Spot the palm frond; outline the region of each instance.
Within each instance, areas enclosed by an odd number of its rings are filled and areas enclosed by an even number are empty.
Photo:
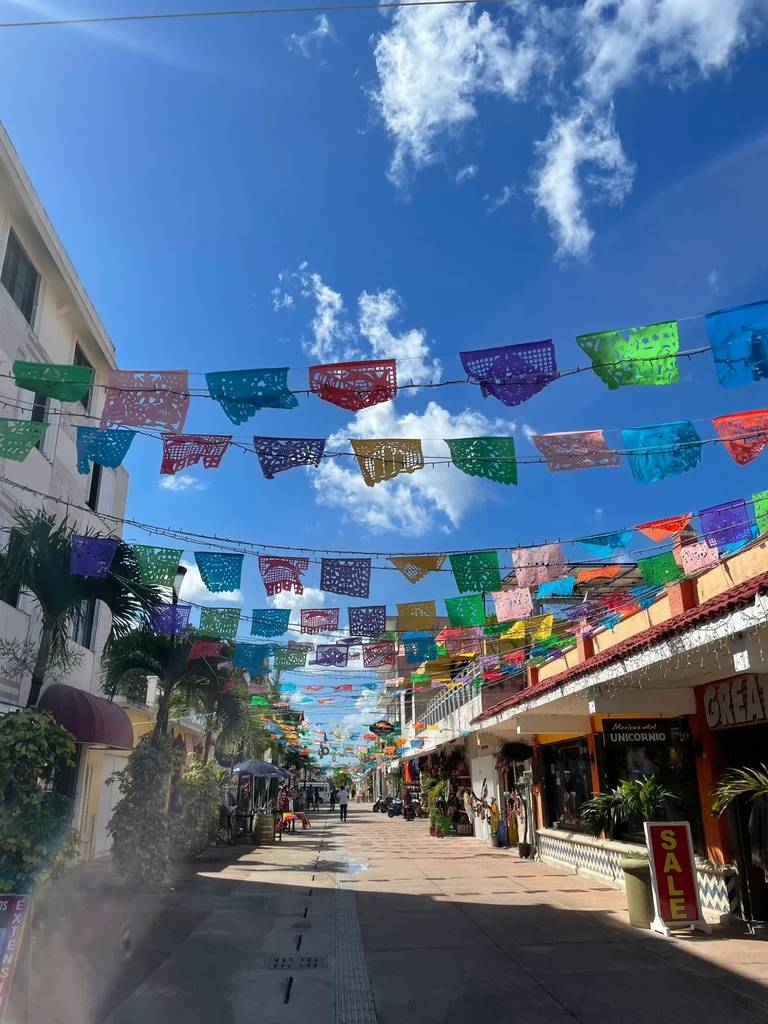
[[[759,769],[746,768],[732,769],[725,772],[714,788],[715,799],[712,810],[718,815],[722,815],[730,804],[740,796],[745,796],[748,800],[753,801],[762,796],[768,795],[768,767],[763,763]]]

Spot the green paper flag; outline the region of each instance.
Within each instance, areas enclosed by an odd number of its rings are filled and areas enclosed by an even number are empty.
[[[681,579],[684,575],[675,560],[673,552],[669,551],[645,558],[638,559],[637,565],[641,572],[644,582],[648,586],[658,586]]]
[[[299,644],[275,647],[274,662],[275,669],[281,669],[288,670],[305,666],[308,652],[306,646]]]
[[[17,360],[13,364],[13,372],[17,386],[36,394],[57,399],[64,402],[78,402],[87,395],[92,381],[92,368],[88,366],[26,362]]]
[[[502,586],[498,560],[498,552],[494,551],[474,552],[463,554],[454,554],[450,555],[451,566],[459,591],[463,593],[469,591],[481,592],[485,593],[500,590]]]
[[[133,550],[139,569],[141,581],[145,584],[172,587],[175,580],[183,550],[142,545],[134,545]]]
[[[419,683],[429,682],[431,677],[427,674],[416,673],[412,673],[410,677],[410,681],[412,684]]]
[[[506,632],[510,627],[510,621],[506,621],[501,623],[494,623],[483,627],[483,635],[487,637],[498,636]]]
[[[446,439],[454,465],[467,475],[483,477],[504,484],[518,484],[514,437],[476,437],[461,439]]]
[[[262,696],[257,695],[253,695],[250,702],[251,706],[267,706],[269,703],[268,699]]]
[[[203,608],[201,612],[199,630],[201,635],[226,639],[233,639],[236,635],[239,627],[240,615],[240,610],[236,608],[232,609],[226,608]]]
[[[755,519],[759,532],[762,533],[768,530],[768,490],[757,492],[752,495],[752,499],[754,503],[754,511]]]
[[[620,331],[606,331],[576,336],[576,343],[592,360],[594,373],[612,390],[628,385],[664,385],[678,382],[678,370],[675,356],[679,349],[677,321],[671,321]]]
[[[41,441],[50,423],[8,418],[0,418],[0,457],[6,458],[22,463],[37,443]]]
[[[451,627],[470,627],[484,624],[486,618],[483,598],[479,593],[463,596],[445,599],[445,604]]]

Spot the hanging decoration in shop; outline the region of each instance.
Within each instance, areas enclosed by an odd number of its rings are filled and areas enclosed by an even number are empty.
[[[516,548],[511,551],[518,586],[531,586],[546,582],[560,577],[566,573],[565,559],[559,542],[527,548]]]
[[[698,466],[701,458],[701,439],[691,421],[683,420],[643,427],[622,429],[623,445],[628,451],[627,457],[634,479],[639,483],[650,483],[685,472]]]
[[[508,590],[493,591],[491,596],[494,600],[496,615],[499,622],[511,621],[526,618],[531,614],[533,606],[531,593],[529,587],[519,587]]]
[[[287,558],[279,556],[265,555],[259,555],[259,570],[268,596],[273,596],[282,591],[288,592],[292,590],[297,596],[303,594],[304,588],[300,577],[309,569],[309,558]]]
[[[752,539],[752,529],[746,504],[743,498],[717,505],[699,512],[700,526],[703,535],[708,544],[722,552],[730,545],[735,544]]]
[[[434,628],[437,618],[435,600],[405,603],[397,603],[398,625],[400,630],[429,629]]]
[[[373,486],[377,483],[394,478],[402,473],[409,473],[425,468],[421,440],[395,439],[360,440],[350,438],[350,443],[358,461],[366,486]]]
[[[591,430],[560,433],[550,433],[534,435],[531,439],[538,450],[546,459],[549,472],[562,472],[597,467],[619,467],[620,459],[617,452],[609,449],[604,439],[603,430]]]
[[[396,360],[392,359],[347,362],[313,366],[309,368],[309,389],[322,399],[347,410],[355,411],[394,399],[397,392],[397,377]]]
[[[90,472],[90,462],[97,463],[104,467],[115,468],[121,465],[135,437],[135,431],[125,429],[103,430],[95,427],[79,426],[76,428],[77,466],[79,474],[86,474]]]
[[[348,618],[350,636],[370,637],[377,638],[386,631],[386,605],[376,605],[374,606],[348,607]]]
[[[70,574],[98,578],[106,578],[118,548],[118,540],[104,537],[73,535],[71,539]]]
[[[223,645],[221,641],[216,640],[196,639],[193,644],[189,652],[188,659],[190,661],[202,658],[213,658],[218,657],[221,653]]]
[[[432,660],[438,657],[437,643],[431,633],[425,630],[408,630],[402,633],[403,646],[407,664],[412,664]]]
[[[50,423],[2,417],[0,421],[0,457],[19,462],[23,462],[36,445],[41,444]]]
[[[214,637],[219,637],[223,639],[234,639],[238,631],[240,616],[239,609],[206,607],[201,610],[199,632],[205,636]]]
[[[341,645],[318,645],[315,650],[315,660],[311,664],[328,667],[346,667],[348,662],[349,648]]]
[[[628,530],[582,539],[578,543],[596,557],[609,557],[617,550],[622,550],[630,544],[633,538],[633,531]]]
[[[274,479],[275,474],[300,466],[319,466],[325,449],[325,439],[291,438],[279,438],[256,436],[253,439],[255,449],[264,477],[269,480]]]
[[[271,609],[254,609],[252,613],[251,634],[255,636],[266,637],[274,637],[283,635],[288,629],[290,618],[290,609],[269,608]]]
[[[160,475],[174,475],[184,469],[197,464],[202,460],[203,466],[207,469],[217,468],[232,439],[232,435],[175,434],[177,435],[163,435],[163,454]]]
[[[177,549],[134,544],[133,551],[139,570],[140,577],[143,584],[169,587],[173,586],[183,552],[183,549]]]
[[[300,613],[300,633],[305,634],[317,634],[330,631],[337,631],[339,623],[339,607],[334,608],[320,609],[301,608]]]
[[[438,572],[442,567],[446,558],[446,554],[436,555],[392,556],[388,559],[405,577],[411,583],[418,582],[431,572]]]
[[[474,594],[444,599],[451,627],[471,627],[485,624],[486,617],[483,598],[481,594]]]
[[[570,596],[573,592],[575,581],[575,575],[569,575],[558,579],[545,582],[538,585],[536,597],[539,599],[556,596]]]
[[[175,432],[182,432],[190,403],[188,385],[188,371],[132,371],[110,370],[100,425],[102,429],[118,426],[150,427]]]
[[[191,610],[191,605],[177,604],[162,604],[158,603],[152,608],[150,619],[150,629],[153,633],[170,636],[177,636],[187,632]]]
[[[649,557],[638,559],[637,566],[641,573],[646,586],[656,586],[676,581],[682,577],[682,573],[675,559],[673,551],[656,554]]]
[[[321,558],[320,589],[327,592],[360,598],[369,598],[371,563],[371,558]]]
[[[458,590],[462,592],[472,591],[489,592],[501,589],[502,584],[499,568],[498,552],[494,550],[449,555],[450,562]]]
[[[484,399],[491,395],[507,406],[518,406],[541,391],[558,376],[554,345],[551,339],[538,342],[485,349],[459,353],[462,364],[469,378],[478,382]]]
[[[518,484],[517,465],[515,455],[515,442],[513,437],[477,437],[460,439],[445,439],[454,465],[458,469],[468,475],[483,477],[502,484]]]
[[[236,554],[228,554],[216,552],[195,552],[194,556],[202,581],[208,590],[213,593],[229,592],[237,590],[241,584],[242,567],[244,556]]]
[[[604,331],[577,336],[576,343],[591,359],[594,373],[612,390],[629,385],[664,385],[678,382],[678,373],[676,356],[679,350],[678,326],[674,321],[618,331]]]
[[[746,465],[760,454],[768,443],[768,408],[749,412],[737,413],[712,418],[713,426],[731,456],[738,465]]]
[[[738,387],[768,377],[768,300],[720,310],[705,315],[705,325],[709,343],[713,354],[719,383],[724,388]]]
[[[90,366],[79,365],[41,363],[17,360],[13,362],[12,371],[17,386],[22,389],[63,402],[80,402],[87,396],[91,386],[93,370]]]
[[[394,642],[390,641],[377,641],[363,644],[363,665],[365,669],[376,668],[380,668],[386,666],[394,666],[396,661],[396,647]]]

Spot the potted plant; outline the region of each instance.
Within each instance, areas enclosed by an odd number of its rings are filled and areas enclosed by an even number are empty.
[[[436,806],[431,808],[429,813],[430,825],[430,835],[439,838],[443,837],[442,816],[438,808]]]
[[[615,789],[599,794],[582,804],[579,811],[581,819],[589,833],[597,839],[603,834],[612,839],[619,827],[632,820],[652,821],[658,819],[668,801],[677,795],[667,787],[655,775],[634,781],[623,780]],[[650,865],[647,851],[628,852],[619,857],[619,866],[624,873],[630,924],[640,928],[649,928],[653,917],[653,908]]]
[[[768,767],[763,763],[759,769],[746,768],[732,769],[724,773],[720,780],[714,787],[714,801],[713,810],[718,815],[722,815],[739,797],[743,797],[750,810],[747,827],[749,838],[749,856],[753,865],[768,875]],[[745,881],[744,901],[746,914],[751,921],[753,917],[752,900],[749,871],[744,863],[739,865]],[[751,929],[763,933],[766,928],[765,923],[752,921]]]

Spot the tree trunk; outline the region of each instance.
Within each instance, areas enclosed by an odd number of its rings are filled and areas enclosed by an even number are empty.
[[[164,684],[164,688],[158,702],[158,708],[155,726],[152,734],[151,745],[155,747],[158,743],[159,737],[167,732],[168,719],[171,697],[174,685],[173,682],[166,680]]]
[[[212,739],[212,729],[207,729],[205,736],[203,754],[203,764],[206,764],[209,758]]]
[[[53,639],[53,631],[52,627],[44,625],[41,632],[39,648],[33,671],[27,704],[28,708],[37,706],[45,675],[49,665],[50,656]]]

